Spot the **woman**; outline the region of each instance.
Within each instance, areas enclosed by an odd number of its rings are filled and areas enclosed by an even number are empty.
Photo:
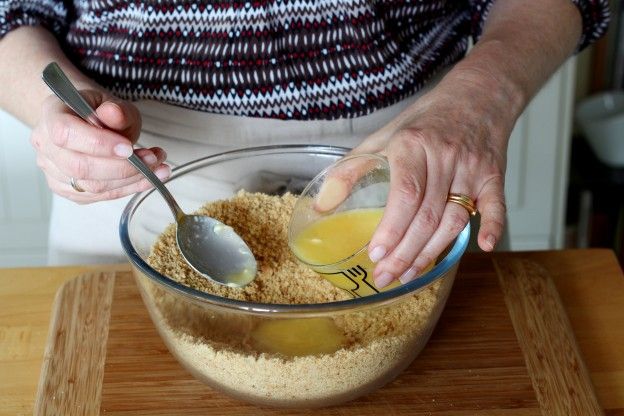
[[[171,173],[166,158],[180,163],[225,148],[289,141],[293,138],[354,146],[353,153],[368,152],[385,154],[392,168],[391,189],[385,213],[368,249],[371,260],[378,262],[373,278],[380,288],[397,279],[407,283],[448,245],[470,219],[462,204],[447,203],[448,194],[460,194],[475,202],[481,216],[477,242],[483,250],[492,251],[503,233],[505,214],[503,186],[508,138],[515,122],[531,98],[565,59],[604,33],[608,18],[607,0],[488,0],[397,2],[346,1],[174,2],[7,0],[0,7],[0,83],[0,106],[33,127],[32,142],[50,187],[55,194],[50,242],[56,261],[88,262],[87,254],[118,254],[116,222],[125,197],[150,186],[125,160],[141,133],[141,144],[148,147],[135,152],[164,180]],[[57,60],[90,101],[110,130],[97,130],[75,117],[39,81],[41,70],[48,62]],[[478,41],[466,56],[469,37]],[[220,132],[206,139],[205,130]]]

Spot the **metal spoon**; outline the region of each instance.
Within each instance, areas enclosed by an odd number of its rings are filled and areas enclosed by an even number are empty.
[[[127,160],[150,181],[163,197],[169,206],[176,220],[176,240],[181,253],[189,265],[201,275],[217,283],[233,287],[241,287],[246,285],[254,279],[257,271],[257,263],[250,249],[240,237],[232,228],[213,218],[199,215],[188,215],[184,213],[168,190],[160,180],[142,161],[136,154],[132,154]],[[60,99],[86,121],[99,128],[106,128],[90,105],[79,93],[58,65],[53,62],[46,66],[43,72],[43,80]]]

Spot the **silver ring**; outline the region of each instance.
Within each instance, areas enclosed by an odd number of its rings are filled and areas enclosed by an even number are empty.
[[[86,191],[78,185],[76,180],[74,177],[70,177],[70,184],[73,189],[77,192],[79,192],[81,193]]]

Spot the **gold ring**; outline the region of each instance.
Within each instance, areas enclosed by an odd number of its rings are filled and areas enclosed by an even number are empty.
[[[475,216],[477,212],[476,204],[471,198],[466,195],[462,194],[450,193],[447,198],[447,202],[453,202],[459,204],[467,210],[471,216]]]
[[[70,177],[70,184],[73,189],[77,192],[85,192],[85,190],[78,185],[76,180],[74,177]]]

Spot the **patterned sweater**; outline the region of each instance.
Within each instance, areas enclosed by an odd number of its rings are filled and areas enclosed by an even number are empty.
[[[0,0],[0,36],[21,25],[42,25],[54,33],[69,56],[81,69],[117,95],[127,99],[152,99],[197,110],[225,114],[288,119],[330,119],[361,116],[394,103],[416,92],[436,71],[464,57],[471,37],[476,40],[480,34],[493,0],[394,0],[390,1],[356,0],[264,0],[246,1],[224,0],[201,1],[181,0]],[[578,6],[583,19],[583,32],[579,49],[601,36],[607,28],[609,15],[608,0],[571,0]]]

